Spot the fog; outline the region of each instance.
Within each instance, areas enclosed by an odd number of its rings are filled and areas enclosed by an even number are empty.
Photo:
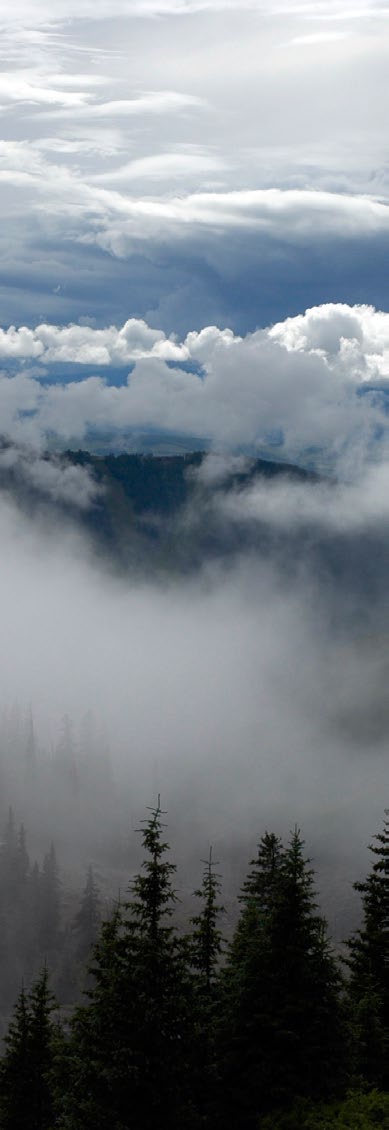
[[[7,492],[0,494],[1,696],[3,711],[3,813],[11,803],[38,845],[54,836],[63,860],[84,869],[92,855],[103,868],[108,845],[120,841],[122,867],[133,866],[134,830],[159,791],[168,814],[169,833],[186,885],[196,873],[197,863],[211,841],[216,848],[228,890],[238,881],[259,836],[267,827],[284,836],[298,822],[326,889],[326,867],[340,902],[350,900],[351,883],[367,866],[366,844],[380,827],[386,796],[389,708],[387,704],[388,638],[385,556],[389,542],[387,507],[372,488],[368,472],[359,485],[268,483],[242,491],[222,490],[210,502],[224,523],[277,528],[278,534],[263,553],[256,545],[204,564],[188,576],[158,574],[144,582],[138,575],[122,575],[97,557],[90,542],[52,505],[29,518]],[[64,756],[64,725],[74,758],[88,766],[83,788],[77,790],[65,771],[54,789],[51,770]],[[32,717],[36,763],[46,770],[37,787],[23,766],[23,742]],[[314,519],[339,550],[335,568],[329,570],[314,538]],[[189,537],[197,518],[193,512],[181,518],[183,536]],[[350,559],[350,545],[341,542],[352,532],[351,568],[345,571],[341,561]],[[375,586],[367,582],[366,552]],[[201,474],[213,487],[212,467]],[[375,470],[385,484],[387,469]]]

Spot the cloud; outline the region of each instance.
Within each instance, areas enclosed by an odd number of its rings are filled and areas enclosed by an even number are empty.
[[[60,443],[85,442],[90,429],[111,436],[110,443],[122,442],[139,428],[201,436],[219,449],[273,452],[278,457],[331,466],[348,475],[349,468],[384,455],[388,445],[387,398],[389,391],[389,315],[373,308],[328,304],[269,328],[242,337],[213,326],[189,333],[183,342],[167,338],[162,331],[153,330],[142,321],[131,319],[120,329],[111,326],[103,331],[88,325],[22,327],[0,332],[0,355],[12,368],[0,381],[0,403],[3,433],[19,442],[44,442],[44,437],[55,436]],[[120,369],[132,363],[126,383],[113,384],[92,372],[95,365]],[[34,373],[18,371],[18,361],[34,361]],[[88,375],[72,379],[72,365],[87,367]],[[58,364],[69,365],[63,382],[59,379]],[[48,380],[47,365],[55,366],[55,382]]]
[[[236,491],[231,490],[217,497],[215,504],[219,513],[230,522],[243,526],[265,526],[279,532],[286,529],[301,534],[307,531],[328,532],[344,538],[351,534],[369,536],[372,531],[389,532],[389,462],[363,469],[363,473],[357,474],[355,481],[346,483],[298,482],[285,480],[265,481],[256,480],[253,485]],[[212,455],[207,459],[210,464],[209,478],[212,482]],[[203,481],[207,482],[207,473],[203,464]]]
[[[106,181],[110,183],[119,181],[144,180],[173,180],[179,177],[187,177],[187,175],[220,172],[225,166],[220,159],[205,151],[194,152],[190,149],[182,152],[162,153],[147,157],[137,159],[125,165],[95,177],[94,182]]]
[[[234,889],[236,858],[264,825],[286,834],[292,822],[300,821],[316,858],[340,855],[348,884],[360,865],[358,852],[380,820],[387,765],[387,618],[384,601],[372,601],[370,590],[359,603],[340,575],[328,592],[315,569],[315,560],[307,554],[303,576],[281,570],[276,554],[266,561],[262,554],[240,554],[237,561],[162,585],[154,575],[148,583],[130,575],[123,579],[105,574],[89,547],[51,513],[49,523],[28,521],[0,491],[0,582],[1,646],[4,659],[1,706],[9,707],[16,700],[32,703],[37,734],[47,750],[57,738],[59,718],[67,711],[77,726],[89,707],[106,726],[116,776],[118,801],[112,833],[117,837],[162,787],[170,822],[182,829],[184,843],[179,859],[210,840],[223,846],[222,865],[228,881],[231,828],[234,832]],[[73,806],[68,820],[64,795],[58,814],[43,804],[39,832],[67,835],[77,822]],[[25,775],[18,795],[17,818],[32,820],[38,801],[26,792]],[[297,511],[290,494],[290,509],[285,502],[282,529],[284,562],[291,545],[290,515]],[[373,564],[380,579],[380,596],[387,590],[378,559]],[[77,832],[72,845],[80,860]]]
[[[261,3],[185,2],[62,2],[18,1],[2,13],[0,98],[3,124],[0,176],[2,301],[6,321],[68,322],[84,315],[96,317],[100,325],[123,321],[128,313],[182,334],[211,320],[243,332],[328,299],[384,304],[385,283],[376,263],[386,256],[387,220],[389,178],[386,157],[387,31],[382,4]]]
[[[135,115],[154,114],[179,113],[190,108],[198,108],[205,104],[203,100],[194,95],[167,90],[142,92],[131,98],[97,102],[89,102],[81,101],[74,106],[74,117],[76,121],[83,118],[90,119],[108,117],[113,119]],[[67,109],[49,111],[39,116],[42,118],[59,118],[68,116]]]
[[[32,330],[27,327],[16,328],[12,326],[5,330],[0,329],[0,359],[14,360],[19,358],[38,360],[43,364],[62,363],[75,363],[79,365],[123,366],[143,357],[156,357],[172,361],[185,360],[189,357],[185,345],[179,345],[173,338],[167,339],[163,332],[151,328],[142,320],[132,318],[128,320],[120,330],[113,326],[102,331],[86,325],[72,325],[65,327],[42,324]]]
[[[194,13],[233,11],[236,7],[235,0],[132,0],[130,9],[126,0],[79,0],[78,4],[75,0],[57,0],[55,14],[46,0],[34,0],[33,12],[35,21],[46,21],[47,17],[60,21],[65,18],[78,19],[92,18],[99,19],[108,19],[119,16],[130,18],[166,16],[189,16]],[[285,0],[242,0],[241,9],[279,14],[283,14],[287,11],[308,17],[329,19],[362,18],[373,15],[386,17],[387,13],[387,4],[381,0],[334,0],[327,0],[326,5],[320,0],[292,0],[287,6]],[[11,9],[7,9],[7,21],[31,18],[31,4],[27,4],[26,0],[16,0]]]
[[[11,476],[14,482],[29,492],[33,489],[37,495],[57,503],[68,505],[81,511],[90,509],[101,496],[102,487],[96,482],[88,469],[70,463],[65,459],[52,454],[48,457],[42,457],[32,448],[25,449],[12,446],[0,450],[0,483],[2,470],[7,473],[7,485]]]

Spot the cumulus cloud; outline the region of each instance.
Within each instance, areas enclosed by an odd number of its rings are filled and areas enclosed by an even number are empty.
[[[32,330],[27,327],[16,328],[12,326],[5,330],[0,329],[0,359],[34,359],[44,363],[75,363],[83,365],[120,366],[128,364],[140,358],[149,356],[174,361],[188,359],[188,350],[184,345],[180,345],[172,338],[167,339],[163,332],[151,328],[142,320],[130,318],[120,330],[113,326],[102,331],[86,325],[72,325],[64,327],[42,324]]]
[[[160,331],[151,329],[142,321],[131,319],[121,328],[96,329],[89,325],[61,327],[42,325],[33,330],[13,327],[0,333],[0,354],[7,363],[34,360],[35,371],[4,372],[0,384],[3,434],[30,442],[51,435],[67,443],[84,441],[90,429],[111,435],[112,444],[139,429],[149,428],[200,436],[220,449],[271,452],[282,458],[346,469],[368,459],[384,457],[387,445],[386,394],[388,390],[389,315],[366,306],[354,307],[334,304],[308,310],[305,314],[243,337],[215,327],[189,333],[183,342],[168,338]],[[113,385],[93,373],[93,366],[123,367],[132,363],[126,383]],[[72,379],[71,364],[92,369],[84,378]],[[65,381],[58,380],[58,363],[71,365]],[[55,365],[55,381],[48,382],[45,366]]]

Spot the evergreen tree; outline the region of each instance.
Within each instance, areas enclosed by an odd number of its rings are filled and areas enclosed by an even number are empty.
[[[354,883],[355,889],[362,894],[363,920],[362,928],[348,941],[350,977],[349,986],[356,1071],[367,1083],[387,1089],[389,1078],[388,1066],[389,1058],[389,821],[386,813],[382,833],[376,835],[369,849],[375,858],[370,874],[365,881]]]
[[[52,1013],[58,1007],[48,985],[48,973],[45,967],[28,994],[22,988],[5,1042],[5,1053],[0,1065],[0,1106],[2,1130],[52,1130],[54,1119],[54,1073],[55,1061],[61,1039],[58,1027],[52,1019]]]
[[[25,884],[29,874],[30,864],[26,841],[26,833],[23,823],[20,827],[17,839],[16,860],[19,883],[23,886]]]
[[[58,947],[60,926],[60,883],[59,872],[54,844],[52,843],[49,851],[44,858],[40,879],[39,906],[39,939],[41,948],[44,953],[49,954]]]
[[[73,923],[73,929],[76,935],[77,941],[76,945],[77,957],[83,962],[85,962],[96,940],[99,927],[101,920],[99,891],[95,880],[92,866],[89,866],[84,890],[82,896],[81,905]]]
[[[191,1070],[194,1104],[199,1114],[201,1126],[214,1124],[217,1102],[217,1073],[215,1033],[218,1002],[218,978],[219,966],[222,950],[222,934],[218,926],[218,918],[225,908],[218,903],[221,886],[220,877],[215,870],[216,865],[213,859],[211,846],[208,859],[204,862],[202,886],[193,893],[201,902],[200,912],[191,919],[193,930],[190,940],[190,951],[194,974],[195,1001],[194,1014],[195,1035],[193,1045],[192,1066]]]
[[[296,1097],[321,1095],[336,1085],[339,1073],[341,1034],[338,972],[326,939],[324,921],[316,912],[313,888],[313,875],[303,854],[303,843],[296,829],[286,851],[274,835],[266,833],[258,845],[258,854],[242,890],[242,914],[233,941],[223,981],[224,987],[221,1038],[222,1072],[227,1101],[224,1123],[234,1127],[256,1127],[261,1113],[290,1103]]]
[[[111,921],[104,925],[95,949],[91,969],[96,984],[88,991],[89,1006],[79,1009],[74,1022],[72,1049],[72,1083],[62,1125],[77,1130],[106,1130],[151,1130],[160,1120],[162,1111],[169,1130],[185,1127],[186,1103],[190,977],[187,968],[185,945],[177,936],[170,919],[176,898],[171,884],[175,866],[166,857],[168,846],[163,840],[162,813],[159,802],[146,821],[142,835],[146,856],[141,872],[131,884],[131,900],[116,909]]]
[[[277,1055],[281,1084],[278,1088],[282,1101],[289,1101],[290,1096],[328,1097],[337,1092],[344,1082],[344,1067],[342,1049],[344,1042],[343,1014],[340,1001],[341,985],[340,975],[329,945],[325,920],[317,911],[314,887],[314,874],[303,854],[304,844],[296,828],[284,856],[279,894],[275,909],[271,938],[273,958],[276,964],[275,999],[278,1020]]]
[[[14,1010],[14,1015],[9,1025],[8,1033],[5,1038],[5,1052],[0,1064],[0,1124],[3,1130],[30,1130],[30,1070],[29,1009],[23,985]]]
[[[269,1077],[275,1064],[273,1013],[273,991],[274,969],[271,940],[275,907],[278,902],[284,852],[280,840],[272,833],[266,832],[257,845],[257,855],[250,863],[250,868],[239,898],[242,909],[221,981],[221,1000],[218,1044],[221,1076],[221,1106],[224,1098],[224,1121],[226,1126],[245,1128],[258,1123],[258,1113],[267,1106],[271,1090]]]
[[[12,807],[9,807],[7,821],[3,835],[0,852],[0,880],[3,899],[8,903],[13,904],[15,897],[15,893],[18,886],[18,837],[17,833],[14,813]]]

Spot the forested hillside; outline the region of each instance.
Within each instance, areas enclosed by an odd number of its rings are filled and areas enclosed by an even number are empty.
[[[2,886],[18,866],[17,890],[39,933],[41,953],[48,954],[35,976],[22,983],[0,1063],[0,1126],[6,1130],[53,1130],[150,1130],[161,1118],[172,1130],[225,1127],[229,1130],[326,1130],[330,1127],[388,1127],[388,895],[389,821],[373,839],[371,871],[358,885],[361,896],[361,928],[348,940],[342,961],[334,956],[325,921],[316,904],[314,875],[300,831],[296,827],[285,843],[272,832],[263,831],[240,893],[238,923],[228,944],[224,935],[220,865],[209,850],[189,921],[177,928],[176,868],[167,845],[165,816],[159,801],[142,822],[143,864],[100,927],[99,894],[90,869],[79,910],[73,919],[71,959],[86,992],[85,1001],[64,1010],[51,991],[50,962],[58,941],[58,876],[53,848],[45,858],[42,871],[30,867],[22,830],[17,835],[11,814],[2,851]]]

